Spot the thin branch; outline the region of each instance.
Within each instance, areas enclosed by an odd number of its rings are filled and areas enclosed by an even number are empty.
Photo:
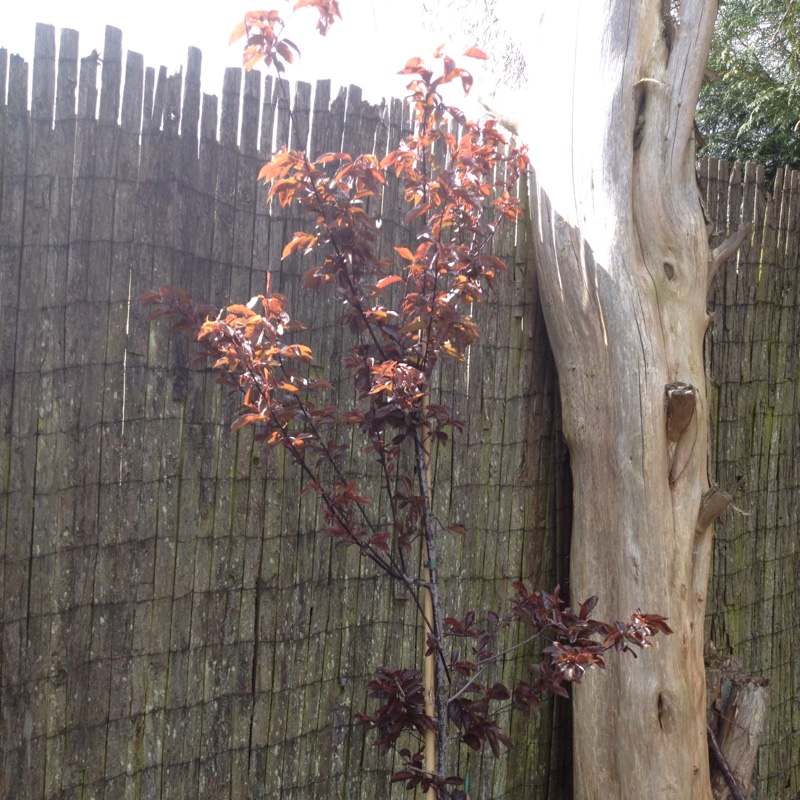
[[[397,565],[390,553],[388,562],[368,543],[360,542],[352,532],[349,523],[340,510],[330,500],[324,491],[317,492],[330,512],[350,535],[352,540],[359,548],[365,556],[371,560],[388,575],[398,580],[406,587],[423,619],[427,622],[426,615],[417,595],[414,585],[401,567]],[[271,414],[273,425],[279,430],[285,445],[298,465],[314,485],[318,485],[318,480],[307,463],[304,456],[292,442],[284,423],[279,422],[273,410]],[[252,383],[256,386],[261,397],[268,402],[268,398],[264,392],[264,387],[255,372],[254,366],[248,362],[246,369]],[[356,503],[366,518],[367,516],[360,503]],[[240,334],[234,334],[235,339]]]
[[[398,521],[398,510],[396,504],[396,498],[391,483],[391,477],[389,473],[388,464],[386,460],[386,453],[383,447],[378,447],[379,463],[380,463],[387,494],[389,500],[392,518],[396,534]],[[402,543],[398,541],[397,548],[401,571],[405,574],[407,569]]]
[[[509,131],[515,136],[519,135],[520,122],[517,118],[503,112],[493,105],[493,101],[487,98],[481,96],[477,98],[480,105],[494,117]]]
[[[497,660],[509,653],[514,651],[530,643],[535,639],[540,637],[543,635],[543,631],[537,631],[524,640],[500,652],[493,655],[491,659],[487,659],[487,663]]]
[[[488,667],[490,660],[481,665],[473,676],[453,695],[449,698],[448,703],[454,702],[457,699],[473,684]]]
[[[707,737],[710,751],[713,755],[730,789],[734,800],[746,800],[732,771],[730,765],[721,750],[715,735],[710,727],[707,723]]]

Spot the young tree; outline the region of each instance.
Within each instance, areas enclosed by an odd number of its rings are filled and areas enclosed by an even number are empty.
[[[557,363],[575,489],[570,588],[579,597],[590,588],[601,596],[604,613],[613,615],[628,607],[657,607],[668,615],[677,635],[663,641],[658,657],[636,667],[621,662],[601,688],[591,675],[574,693],[576,799],[618,798],[622,800],[710,800],[703,651],[703,630],[713,522],[730,498],[710,487],[708,473],[708,412],[703,355],[707,290],[716,271],[747,233],[711,252],[696,181],[694,118],[717,10],[717,0],[616,0],[539,0],[532,9],[533,29],[525,31],[524,54],[533,79],[517,107],[521,134],[529,145],[533,164],[532,213],[540,283],[548,330]]]
[[[487,745],[495,756],[512,743],[495,719],[498,702],[526,712],[545,690],[568,697],[564,683],[579,683],[591,667],[603,668],[605,651],[648,647],[653,634],[671,632],[663,616],[636,611],[626,623],[591,620],[595,596],[571,610],[555,592],[531,592],[517,581],[508,610],[474,612],[448,608],[439,576],[439,535],[444,532],[466,535],[461,525],[448,525],[436,516],[429,464],[434,448],[448,443],[449,431],[463,426],[450,409],[431,401],[437,365],[446,357],[461,361],[480,332],[471,314],[505,266],[487,250],[497,226],[522,214],[513,190],[529,162],[523,150],[508,148],[493,119],[476,125],[443,100],[440,89],[453,81],[469,90],[473,77],[440,49],[433,55],[441,64],[440,71],[413,57],[401,72],[407,76],[414,132],[380,162],[373,154],[327,153],[312,160],[304,152],[276,152],[258,176],[270,184],[269,198],[283,206],[296,205],[308,215],[309,229],[295,232],[282,255],[317,253],[317,263],[305,273],[306,289],[333,289],[343,305],[342,327],[354,340],[344,362],[351,373],[358,404],[338,406],[324,394],[333,387],[307,373],[312,350],[291,335],[303,326],[290,318],[286,298],[272,290],[269,272],[264,293],[215,314],[172,286],[146,294],[144,300],[155,307],[153,316],[167,316],[197,336],[200,360],[210,358],[222,373],[221,382],[241,393],[243,410],[232,429],[253,425],[264,455],[281,446],[298,467],[323,508],[326,533],[340,545],[356,548],[362,557],[405,588],[417,607],[426,633],[426,677],[424,685],[414,665],[379,666],[367,688],[381,707],[356,718],[378,735],[378,745],[397,754],[403,766],[392,778],[437,797],[466,797],[461,776],[451,774],[449,758],[453,740],[479,751]],[[511,688],[487,679],[506,653],[498,636],[516,620],[530,625],[530,637],[549,637],[548,660],[537,666],[538,677]],[[263,61],[283,70],[297,48],[282,35],[283,21],[278,11],[249,12],[232,37],[245,37],[245,66]],[[404,224],[416,226],[410,247],[395,247],[393,256],[378,256],[379,225],[364,206],[391,180],[399,180],[409,208]],[[344,463],[348,449],[336,439],[340,429],[363,434],[365,456],[379,465],[378,476],[389,524],[372,512],[368,488]],[[319,12],[318,29],[323,35],[339,14],[336,0],[298,0],[294,8],[311,6]],[[478,48],[468,48],[465,56],[486,58]],[[463,126],[460,137],[453,134],[453,121]]]

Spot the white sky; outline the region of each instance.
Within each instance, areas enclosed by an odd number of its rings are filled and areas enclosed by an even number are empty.
[[[106,23],[123,30],[123,51],[132,50],[143,54],[146,66],[158,67],[164,64],[172,74],[185,62],[188,46],[197,46],[202,52],[202,89],[209,94],[220,94],[224,67],[240,65],[241,45],[227,46],[231,30],[249,8],[291,8],[285,0],[254,0],[250,2],[209,0],[203,5],[175,0],[37,0],[6,0],[0,27],[0,45],[32,62],[36,22],[54,24],[58,44],[60,28],[73,28],[80,33],[80,56],[95,50],[102,51]],[[418,10],[424,0],[339,0],[343,20],[337,20],[324,39],[314,30],[318,13],[309,9],[301,10],[287,26],[286,34],[301,47],[302,59],[289,67],[288,78],[307,80],[330,78],[335,85],[361,85],[365,98],[377,103],[381,97],[404,96],[407,79],[396,74],[410,56],[428,57],[440,42],[422,27]],[[479,76],[481,63],[466,58],[464,65]],[[436,7],[437,0],[428,0],[428,6]],[[459,97],[452,100],[464,106]]]

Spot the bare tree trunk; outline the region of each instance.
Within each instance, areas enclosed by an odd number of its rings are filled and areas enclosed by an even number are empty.
[[[531,73],[530,105],[520,114],[520,133],[530,145],[535,172],[531,190],[534,232],[547,325],[557,363],[575,487],[570,593],[575,600],[599,594],[598,614],[624,619],[637,608],[668,616],[675,633],[638,659],[615,659],[608,673],[589,676],[574,692],[576,800],[711,800],[706,732],[703,632],[715,496],[708,494],[703,515],[700,501],[707,489],[708,430],[703,345],[707,324],[706,295],[714,267],[695,178],[694,115],[716,13],[716,0],[681,0],[677,24],[658,0],[541,0],[533,6],[534,40],[526,53]]]

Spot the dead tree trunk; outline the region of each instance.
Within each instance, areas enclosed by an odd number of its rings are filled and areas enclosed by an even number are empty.
[[[716,13],[716,0],[681,0],[677,11],[660,0],[542,0],[534,6],[534,40],[527,52],[532,84],[530,102],[520,119],[521,134],[530,144],[535,171],[531,189],[534,233],[547,325],[558,368],[575,489],[570,592],[575,601],[598,593],[602,615],[624,619],[637,608],[668,616],[675,633],[641,658],[615,661],[609,673],[590,676],[574,691],[575,779],[577,800],[711,800],[706,734],[703,630],[713,519],[725,498],[709,492],[707,405],[702,343],[707,326],[706,295],[713,272],[731,248],[711,254],[695,176],[694,115]]]

